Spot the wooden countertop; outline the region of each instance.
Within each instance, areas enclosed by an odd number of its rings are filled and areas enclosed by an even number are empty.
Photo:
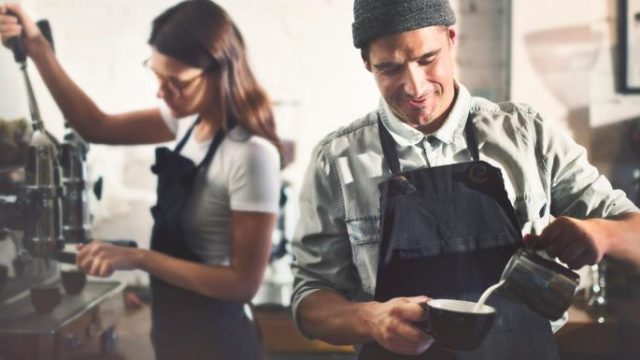
[[[322,341],[316,340],[310,340],[304,337],[296,328],[293,322],[291,313],[289,309],[264,309],[258,308],[255,311],[257,321],[261,330],[265,348],[268,353],[354,353],[354,346],[340,346],[332,345]]]
[[[572,306],[569,310],[569,322],[555,334],[563,360],[628,359],[640,359],[640,301],[612,301],[609,312],[601,316],[587,311],[579,305]],[[289,309],[265,309],[257,308],[256,317],[261,330],[267,352],[272,354],[333,353],[348,354],[354,351],[353,346],[335,346],[321,341],[305,339],[295,328]],[[153,351],[148,335],[150,323],[149,307],[145,306],[137,310],[128,312],[117,326],[119,339],[116,344],[116,353],[109,355],[89,355],[98,351],[93,350],[78,359],[96,360],[117,359],[134,359],[138,360],[153,359]]]
[[[555,334],[558,345],[561,354],[585,355],[619,359],[640,358],[640,300],[611,300],[606,310],[594,311],[578,304],[571,306],[569,310],[569,322]]]

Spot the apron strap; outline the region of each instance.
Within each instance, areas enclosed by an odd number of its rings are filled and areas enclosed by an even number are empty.
[[[199,116],[190,127],[186,133],[174,149],[174,153],[179,153],[182,149],[186,143],[190,136],[195,126],[202,120]]]
[[[476,135],[475,126],[473,125],[472,116],[470,112],[465,125],[465,136],[467,144],[467,148],[471,154],[473,161],[479,161],[479,148]]]
[[[221,129],[216,133],[216,134],[203,160],[197,165],[196,170],[198,170],[203,166],[211,161],[218,147],[224,138],[227,132]],[[174,150],[175,153],[179,153],[182,149],[191,135],[196,125],[202,120],[199,116],[196,121],[192,124],[186,133],[180,141],[176,146]]]
[[[378,125],[380,141],[382,148],[383,154],[388,163],[388,164],[393,175],[401,172],[400,165],[395,142],[387,129],[384,125],[379,114],[378,115]],[[469,112],[465,126],[465,135],[467,143],[467,147],[474,161],[479,161],[479,150],[472,119],[472,114]]]
[[[198,165],[195,170],[199,170],[202,167],[210,162],[219,146],[224,138],[227,132],[222,129],[219,129],[216,134],[204,158]]]
[[[378,121],[379,135],[383,153],[384,157],[388,163],[392,174],[396,174],[400,172],[399,158],[398,157],[395,142],[389,132],[384,125],[379,114],[378,115]]]

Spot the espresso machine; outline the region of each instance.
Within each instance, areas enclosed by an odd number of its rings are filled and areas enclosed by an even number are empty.
[[[67,126],[63,142],[59,142],[45,129],[27,70],[27,60],[19,38],[14,38],[11,42],[14,57],[24,76],[33,130],[28,145],[25,165],[11,171],[20,174],[12,177],[11,186],[3,186],[0,195],[0,255],[11,260],[0,265],[0,360],[19,359],[32,360],[66,360],[98,343],[100,351],[106,352],[113,348],[115,337],[115,326],[123,311],[122,291],[125,285],[118,281],[87,281],[79,292],[64,291],[60,279],[60,261],[75,265],[75,253],[65,251],[65,244],[84,243],[91,241],[91,231],[86,160],[87,144]],[[49,302],[45,312],[33,293],[44,288],[51,288],[56,296]],[[47,21],[39,21],[38,25],[53,47],[50,28]],[[9,171],[5,169],[0,175],[5,183]],[[117,241],[121,245],[134,246],[135,242]]]

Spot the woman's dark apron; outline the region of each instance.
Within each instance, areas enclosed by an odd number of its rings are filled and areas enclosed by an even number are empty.
[[[244,314],[244,304],[214,299],[168,283],[151,275],[152,309],[152,330],[151,335],[157,359],[166,360],[227,359],[262,359],[262,348],[256,327]],[[202,259],[189,248],[185,230],[182,220],[193,189],[198,171],[209,164],[225,135],[224,131],[218,131],[201,163],[197,165],[179,153],[189,138],[198,120],[189,130],[173,151],[165,147],[156,149],[156,161],[151,170],[158,176],[157,203],[151,210],[155,222],[152,232],[151,249],[179,259],[203,263]]]
[[[401,172],[394,140],[379,119],[378,124],[383,152],[393,174],[389,179],[380,185],[382,220],[375,300],[382,302],[398,297],[425,295],[431,298],[442,298],[477,301],[484,290],[499,281],[503,269],[513,253],[522,244],[521,231],[505,190],[501,170],[479,159],[479,152],[472,121],[469,115],[465,128],[467,143],[473,161],[437,167]],[[421,356],[402,356],[389,352],[374,342],[364,345],[358,359],[439,359],[530,360],[558,359],[557,349],[548,320],[535,313],[506,293],[497,290],[489,299],[488,304],[496,308],[498,313],[493,328],[479,349],[472,352],[454,352],[438,347],[437,342]]]

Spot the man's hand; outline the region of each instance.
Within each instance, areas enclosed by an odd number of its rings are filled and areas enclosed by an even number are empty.
[[[34,47],[36,43],[42,43],[43,36],[36,24],[32,21],[20,5],[13,3],[2,3],[0,6],[0,39],[5,46],[9,46],[8,41],[12,38],[19,36],[22,38],[27,55],[31,55]]]
[[[368,325],[371,330],[371,335],[377,343],[388,350],[399,354],[410,355],[418,355],[424,352],[430,347],[433,342],[433,338],[423,332],[416,327],[414,323],[424,320],[425,312],[420,304],[425,302],[429,299],[423,295],[416,297],[410,297],[396,298],[383,303],[373,303],[371,311],[371,316],[368,320]]]
[[[598,263],[609,250],[611,240],[606,231],[604,220],[598,219],[581,220],[564,216],[556,218],[549,226],[547,226],[540,235],[525,235],[525,243],[534,243],[536,248],[544,248],[550,256],[557,257],[563,262],[573,269],[578,269],[586,265],[592,265]]]
[[[115,270],[129,270],[137,268],[141,253],[141,249],[118,246],[109,243],[98,241],[94,241],[88,244],[77,246],[78,252],[76,263],[79,268],[89,275],[101,277],[110,277]]]

